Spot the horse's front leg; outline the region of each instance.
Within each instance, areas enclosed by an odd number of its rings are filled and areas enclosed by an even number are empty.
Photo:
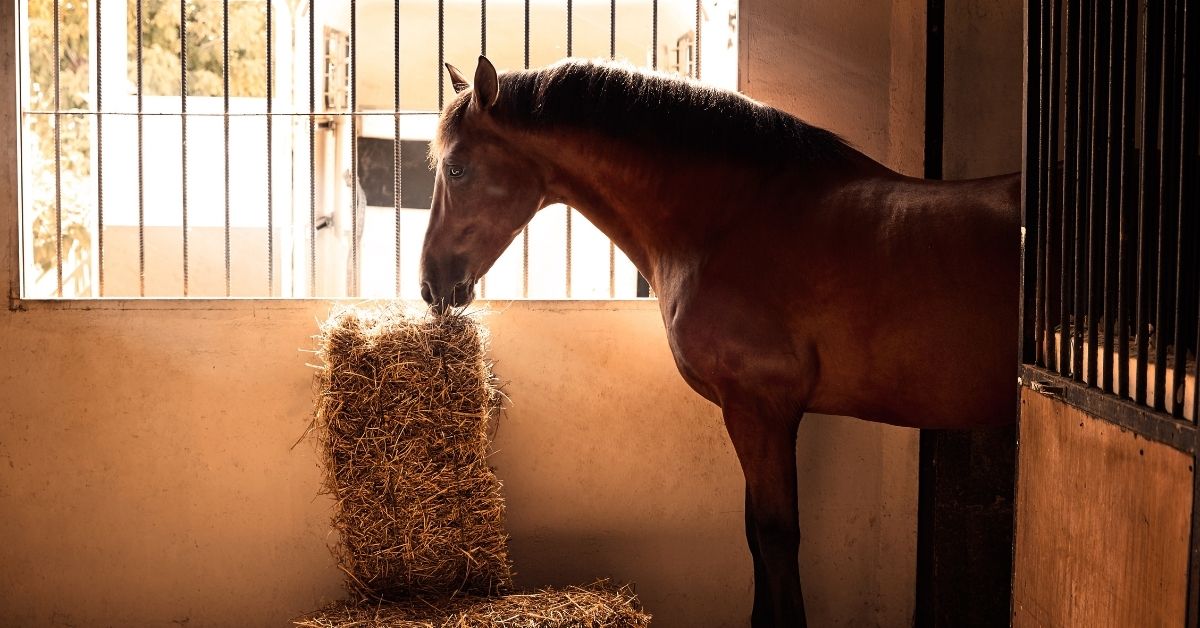
[[[746,482],[746,527],[748,543],[754,560],[755,592],[751,623],[754,628],[792,628],[806,625],[797,558],[799,541],[795,445],[800,412],[793,417],[772,416],[757,409],[755,404],[727,403],[723,408],[724,420],[742,467]]]

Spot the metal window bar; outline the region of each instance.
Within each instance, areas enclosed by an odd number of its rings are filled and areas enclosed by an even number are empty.
[[[392,120],[391,165],[392,178],[391,185],[391,197],[392,213],[396,218],[396,227],[395,236],[396,250],[394,258],[396,273],[396,299],[400,298],[401,282],[400,252],[401,248],[401,216],[400,205],[404,183],[401,168],[402,161],[400,130],[400,2],[392,2],[392,53],[391,57],[392,67],[392,92],[391,96]]]
[[[527,224],[522,231],[522,298],[529,298],[529,276],[530,230]],[[530,68],[530,0],[524,0],[523,15],[524,20],[523,29],[523,68],[527,70]]]
[[[348,296],[360,296],[359,242],[360,221],[359,212],[358,156],[357,77],[357,54],[358,50],[357,33],[357,0],[350,0],[350,47],[349,102],[351,131],[350,132],[350,143],[351,179],[350,183],[351,195],[350,217],[351,223],[350,240],[351,244],[350,273],[351,279],[347,288]]]
[[[438,112],[442,111],[444,107],[444,98],[445,94],[444,89],[445,53],[445,7],[444,0],[438,0],[437,11],[437,17],[438,25],[437,29],[438,51],[437,76]]]
[[[143,101],[144,93],[144,0],[137,0],[136,7],[137,30],[136,35],[136,67],[137,153],[138,243],[139,296],[145,297],[145,270],[146,266],[145,245],[145,197],[144,174],[144,120],[143,115],[144,105]]]
[[[565,207],[565,295],[568,299],[572,297],[572,256],[573,225],[572,221],[574,210],[569,205]],[[566,57],[573,57],[573,0],[566,0]]]
[[[275,108],[275,18],[273,1],[265,0],[265,112],[234,110],[232,25],[234,17],[229,0],[220,0],[220,112],[192,107],[192,96],[207,95],[195,91],[192,62],[190,19],[198,7],[188,0],[179,0],[178,47],[178,109],[174,111],[147,108],[147,27],[144,0],[131,1],[136,85],[133,110],[104,102],[103,44],[106,17],[101,0],[94,2],[95,108],[64,108],[61,91],[63,11],[60,0],[54,0],[54,109],[47,112],[25,110],[25,114],[51,114],[55,151],[54,214],[55,296],[65,297],[65,212],[61,126],[65,116],[95,115],[95,154],[98,286],[91,293],[110,297],[110,263],[106,239],[106,204],[105,167],[106,118],[132,117],[136,123],[137,235],[137,296],[147,296],[148,245],[146,125],[149,117],[178,116],[180,139],[179,154],[182,296],[191,296],[196,283],[191,275],[196,261],[191,232],[193,191],[190,185],[197,153],[189,145],[195,130],[189,118],[221,116],[221,186],[223,213],[220,221],[223,258],[223,294],[228,297],[235,293],[235,258],[234,135],[234,117],[263,117],[265,125],[267,295],[276,295],[274,159],[275,117],[308,118],[309,156],[308,295],[318,294],[317,198],[319,190],[317,129],[323,118],[350,117],[350,169],[356,181],[360,170],[358,147],[362,116],[393,115],[393,210],[395,214],[395,295],[402,293],[402,139],[400,102],[401,14],[396,7],[393,26],[393,112],[359,112],[357,88],[358,17],[356,0],[350,2],[349,64],[349,111],[317,111],[318,65],[314,3],[299,5],[308,13],[309,99],[307,112],[293,105],[283,112]],[[444,107],[445,21],[447,17],[444,0],[437,1],[438,36],[438,103]],[[572,293],[573,276],[574,208],[566,208],[565,288],[568,298]],[[348,292],[358,296],[362,287],[357,271],[362,254],[358,237],[351,237],[349,266],[355,271]],[[651,66],[658,68],[659,0],[651,0]],[[609,0],[608,57],[617,57],[617,0]],[[608,241],[608,296],[616,297],[617,256],[614,242]],[[529,229],[522,234],[522,296],[529,295]],[[574,0],[566,0],[566,55],[574,55]],[[699,52],[703,5],[695,3],[694,77],[700,77]],[[480,0],[480,52],[488,53],[488,0]],[[530,1],[524,1],[524,67],[530,67]],[[361,230],[363,217],[350,211],[351,233]],[[351,185],[350,198],[355,207],[362,200],[358,185]],[[290,255],[304,254],[293,245]],[[302,18],[292,23],[302,28]],[[288,289],[295,295],[295,282]]]
[[[609,298],[615,298],[616,294],[616,246],[610,237],[608,244]],[[616,0],[610,0],[609,39],[609,56],[610,60],[616,60]]]
[[[1084,0],[1045,0],[1030,6],[1024,207],[1026,242],[1023,325],[1022,360],[1099,393],[1127,399],[1168,420],[1195,422],[1200,413],[1200,394],[1196,393],[1197,354],[1200,323],[1200,218],[1195,210],[1200,190],[1200,82],[1194,76],[1199,52],[1196,0],[1121,1],[1107,4]]]
[[[103,104],[102,51],[103,32],[102,25],[103,5],[102,0],[95,0],[96,64],[96,102],[97,156],[96,160],[97,174],[96,180],[97,226],[98,252],[97,256],[98,274],[98,289],[97,296],[104,297],[105,288],[104,223],[103,142],[104,108]]]
[[[694,62],[693,64],[695,71],[694,76],[697,80],[701,80],[701,63],[700,59],[701,29],[702,4],[701,0],[696,0],[695,7],[695,28],[694,32],[695,36],[694,49],[692,54]]]
[[[480,56],[487,56],[487,0],[480,0]],[[485,300],[487,297],[487,274],[480,278],[478,285],[479,296]]]
[[[273,155],[273,117],[274,83],[274,27],[273,0],[266,0],[265,5],[265,51],[266,101],[265,105],[266,117],[266,198],[267,220],[267,296],[274,296],[275,292],[274,222]]]
[[[229,0],[222,0],[222,60],[223,104],[223,116],[224,214],[224,242],[225,296],[229,297],[231,293],[231,281],[230,232],[231,223],[230,176],[229,102],[230,79],[229,64]],[[184,18],[180,22],[187,22]]]
[[[180,0],[180,22],[179,26],[180,48],[179,56],[180,62],[180,86],[181,90],[180,105],[181,142],[180,146],[181,156],[181,189],[183,292],[184,298],[189,295],[188,187],[188,152],[187,147],[188,133],[187,128],[188,80],[187,11],[188,0]]]
[[[54,0],[53,9],[53,35],[54,67],[53,72],[54,92],[53,97],[55,110],[53,123],[55,198],[54,202],[55,216],[56,267],[57,279],[56,296],[63,297],[62,191],[61,108],[61,69],[62,59],[60,30],[61,32],[61,7],[60,0]]]
[[[316,202],[316,119],[315,115],[316,107],[316,96],[317,56],[315,34],[315,10],[311,3],[308,8],[308,48],[310,56],[308,81],[309,87],[309,186],[310,213],[308,226],[309,236],[309,296],[316,296],[317,263],[316,256],[316,227],[317,223]]]

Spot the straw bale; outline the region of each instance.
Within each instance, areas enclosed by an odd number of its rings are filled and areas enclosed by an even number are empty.
[[[599,581],[587,586],[576,586],[489,598],[474,596],[445,597],[432,599],[413,599],[401,602],[337,602],[315,613],[295,620],[295,625],[307,628],[642,628],[649,626],[650,616],[643,612],[636,597],[628,587],[617,588],[607,581]]]
[[[485,336],[480,326],[467,316],[412,315],[396,304],[369,309],[351,309],[335,313],[323,324],[318,339],[317,403],[313,428],[325,471],[324,489],[335,501],[332,525],[339,537],[334,553],[354,602],[460,592],[487,595],[509,590],[512,577],[503,522],[504,508],[499,481],[488,465],[487,421],[499,405],[499,396],[485,354]]]

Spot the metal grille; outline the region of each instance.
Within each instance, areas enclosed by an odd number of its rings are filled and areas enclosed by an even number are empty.
[[[1200,9],[1194,0],[1044,0],[1028,4],[1023,219],[1022,384],[1075,406],[1146,439],[1163,443],[1190,455],[1193,469],[1200,465],[1200,396],[1196,391],[1198,339],[1200,332],[1200,213],[1197,209],[1200,154],[1200,57]],[[1200,623],[1200,473],[1193,473],[1186,626]]]
[[[1198,329],[1197,296],[1200,292],[1197,148],[1200,118],[1197,7],[1193,0],[1095,2],[1057,0],[1031,5],[1025,167],[1025,266],[1023,360],[1067,379],[1175,418],[1194,421],[1200,407],[1195,385]]]
[[[659,42],[691,41],[694,57],[679,70],[700,77],[700,31],[708,17],[700,0],[563,0],[559,4],[520,0],[338,1],[311,3],[300,0],[28,0],[22,5],[19,46],[22,57],[22,294],[23,298],[285,296],[416,296],[418,256],[432,174],[420,165],[439,110],[450,93],[442,63],[450,61],[470,70],[476,54],[489,54],[500,68],[529,68],[570,56],[625,58],[653,68],[673,50]],[[479,286],[485,298],[633,297],[640,292],[638,276],[625,256],[570,207],[540,213]]]

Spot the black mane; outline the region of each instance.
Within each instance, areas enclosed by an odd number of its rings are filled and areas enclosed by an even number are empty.
[[[738,94],[669,75],[635,70],[621,63],[569,60],[540,69],[500,73],[500,92],[495,112],[499,118],[521,127],[565,126],[598,130],[609,136],[654,141],[695,153],[719,155],[750,161],[834,162],[849,159],[856,152],[832,132],[808,124],[791,115]],[[470,99],[462,96],[448,105],[438,132],[441,138],[459,122]]]

